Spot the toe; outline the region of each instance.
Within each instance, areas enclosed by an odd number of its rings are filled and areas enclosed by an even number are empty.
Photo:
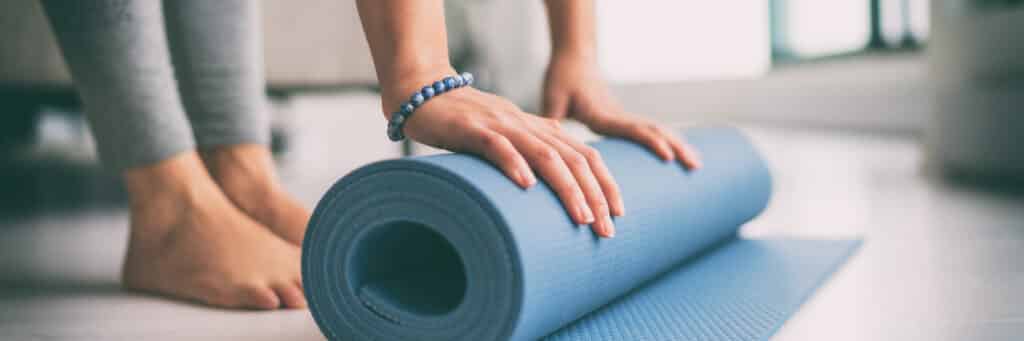
[[[301,286],[298,286],[293,283],[281,283],[280,285],[276,286],[274,290],[281,301],[284,307],[292,309],[302,309],[307,307],[307,302],[304,296]]]
[[[248,286],[242,288],[241,302],[240,306],[243,308],[262,310],[276,309],[280,307],[282,300],[275,291],[268,287],[262,286]]]

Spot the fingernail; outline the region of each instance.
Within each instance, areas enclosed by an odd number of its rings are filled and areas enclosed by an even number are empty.
[[[626,212],[626,210],[623,202],[621,198],[620,198],[615,201],[615,204],[616,216],[624,216]]]
[[[577,207],[578,217],[583,220],[582,223],[587,224],[593,223],[595,219],[593,213],[590,208],[585,205],[580,205]]]
[[[605,238],[611,238],[615,236],[615,228],[613,222],[609,216],[604,216],[602,219],[603,230]]]
[[[522,187],[527,188],[533,185],[535,180],[530,176],[530,173],[522,170],[515,171],[516,180]]]
[[[700,153],[691,145],[686,145],[685,148],[687,153],[690,157],[688,158],[690,159],[694,169],[698,169],[704,167],[701,160]]]
[[[532,186],[536,184],[537,180],[535,176],[532,171],[526,169],[525,174],[527,180],[528,186]]]
[[[525,189],[527,186],[526,180],[524,174],[520,171],[516,170],[518,171],[514,171],[513,176],[514,180],[520,187]]]
[[[698,159],[694,158],[690,158],[685,165],[688,169],[692,170],[696,170],[702,168],[703,166],[702,162]]]

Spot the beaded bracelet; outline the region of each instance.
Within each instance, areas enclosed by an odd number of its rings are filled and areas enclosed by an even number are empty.
[[[415,110],[428,100],[451,90],[465,86],[472,85],[474,78],[472,74],[468,72],[464,72],[453,76],[447,76],[442,79],[424,87],[419,91],[413,94],[409,100],[400,105],[399,110],[391,114],[388,122],[387,131],[388,138],[393,141],[401,141],[406,137],[402,131],[405,121],[412,115]]]

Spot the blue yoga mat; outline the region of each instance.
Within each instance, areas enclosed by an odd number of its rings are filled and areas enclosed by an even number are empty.
[[[587,227],[574,225],[552,191],[542,183],[527,190],[520,189],[489,163],[470,155],[450,154],[383,161],[359,169],[339,180],[318,203],[303,244],[302,269],[305,289],[314,318],[326,337],[336,340],[695,340],[752,340],[768,338],[858,246],[860,241],[749,240],[736,237],[738,228],[764,210],[771,193],[771,174],[753,146],[739,131],[731,128],[697,128],[684,131],[685,138],[702,153],[703,169],[687,172],[678,163],[661,161],[641,145],[612,138],[594,143],[619,184],[627,209],[626,216],[616,218],[616,238],[599,240]]]

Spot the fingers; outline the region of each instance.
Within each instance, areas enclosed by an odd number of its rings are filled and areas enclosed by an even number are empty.
[[[608,238],[613,237],[615,233],[614,225],[610,217],[609,205],[604,192],[590,166],[588,158],[555,135],[542,134],[538,135],[557,151],[579,185],[587,203],[594,215],[595,219],[591,226],[592,230],[600,236]]]
[[[480,128],[470,133],[469,139],[463,139],[464,145],[466,149],[489,160],[505,173],[507,177],[511,179],[522,188],[528,188],[536,183],[536,178],[528,163],[508,138],[492,130],[484,128]]]
[[[538,120],[532,127],[501,125],[491,128],[480,128],[470,133],[468,138],[463,138],[466,149],[483,156],[495,164],[521,187],[528,187],[536,182],[532,169],[544,178],[563,204],[575,224],[591,224],[595,233],[603,237],[612,237],[615,233],[614,224],[610,218],[612,214],[621,215],[624,210],[617,187],[596,150],[559,133],[557,124],[548,124],[554,120]],[[596,175],[592,168],[599,170]],[[605,193],[613,193],[610,197]]]
[[[621,216],[625,214],[625,207],[618,186],[606,165],[600,154],[596,149],[577,140],[562,131],[558,131],[554,133],[560,140],[571,147],[587,159],[590,169],[597,181],[606,200],[610,207],[610,213],[615,216]]]
[[[557,149],[526,130],[518,129],[509,129],[503,132],[523,155],[529,164],[534,169],[544,178],[549,186],[559,198],[576,224],[589,224],[594,222],[595,214],[592,210],[576,177]]]
[[[655,127],[643,124],[635,124],[629,127],[625,136],[643,144],[649,148],[660,158],[666,161],[670,161],[675,159],[675,154],[672,149],[671,145],[667,142],[665,138]]]
[[[678,160],[688,169],[698,169],[702,167],[699,154],[693,147],[686,143],[675,134],[655,124],[642,122],[635,122],[615,121],[601,124],[596,131],[603,134],[624,137],[640,143],[648,147],[660,158],[666,161]]]
[[[674,154],[687,169],[698,169],[702,167],[699,153],[688,144],[684,143],[677,135],[659,127],[658,131],[665,139],[670,146]]]
[[[565,207],[571,220],[577,224],[592,224],[594,232],[603,237],[612,237],[615,231],[610,215],[622,215],[624,211],[618,189],[605,165],[595,150],[560,133],[559,120],[547,119],[522,112],[513,104],[493,95],[475,92],[471,88],[462,93],[441,97],[431,107],[425,106],[406,122],[406,135],[419,141],[437,147],[476,154],[488,160],[520,187],[526,188],[535,184],[540,176]],[[547,112],[555,118],[567,114],[568,99],[554,96],[546,104]]]

